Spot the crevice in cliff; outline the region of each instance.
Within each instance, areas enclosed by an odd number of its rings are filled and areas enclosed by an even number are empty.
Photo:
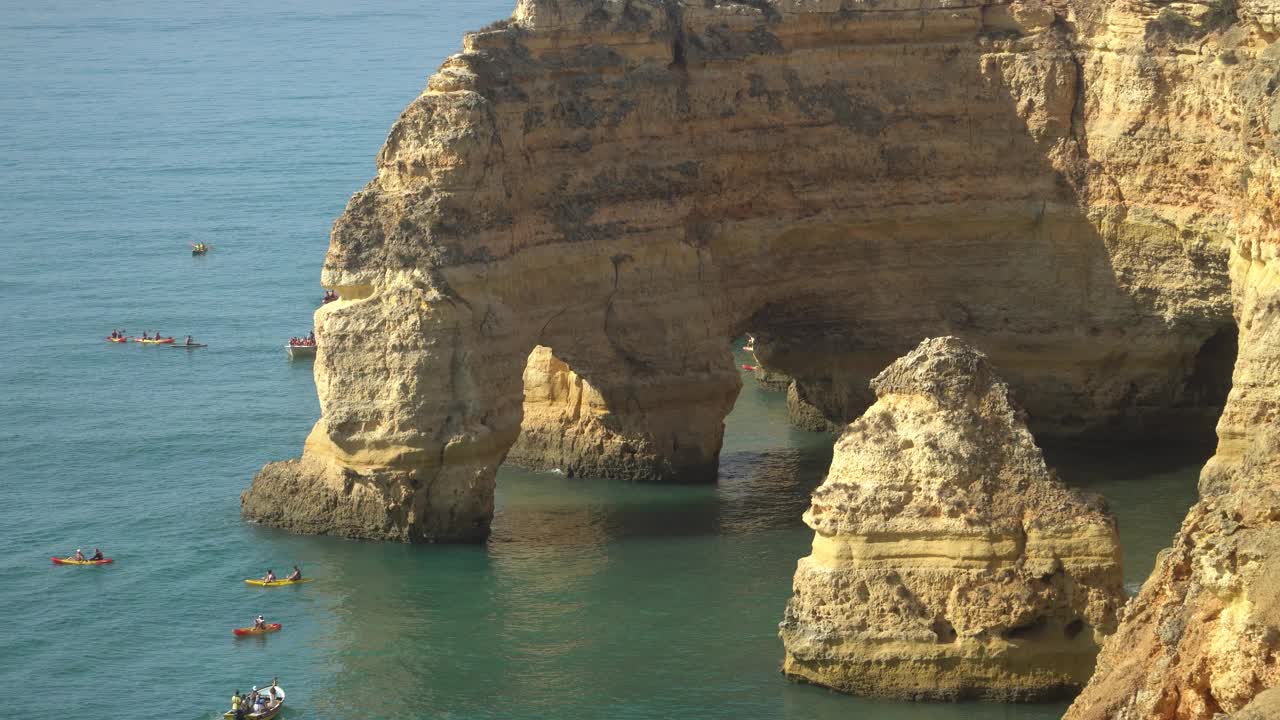
[[[686,55],[685,46],[686,40],[683,17],[683,7],[679,0],[665,0],[664,4],[671,38],[671,47],[672,61],[670,65],[672,69],[684,70],[686,66]]]

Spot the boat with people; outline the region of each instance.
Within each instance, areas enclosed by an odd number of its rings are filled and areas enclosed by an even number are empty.
[[[272,684],[260,690],[255,685],[251,692],[242,696],[238,688],[234,693],[231,700],[232,709],[224,713],[223,717],[227,720],[269,720],[276,717],[284,706],[286,696],[284,691],[274,679]]]
[[[314,578],[301,578],[297,579],[289,579],[269,581],[261,579],[247,579],[243,581],[249,585],[261,587],[279,587],[303,584],[314,581]]]
[[[105,556],[99,548],[94,548],[94,553],[90,556],[86,557],[82,549],[78,548],[74,553],[64,558],[58,557],[51,557],[52,563],[56,565],[103,565],[113,563],[113,559]]]
[[[113,559],[108,557],[97,560],[78,560],[74,558],[67,558],[51,557],[52,563],[56,565],[104,565],[113,563]]]
[[[285,579],[279,579],[272,569],[268,569],[262,578],[245,579],[246,584],[264,587],[275,587],[299,584],[310,582],[311,578],[304,578],[299,566],[294,565],[290,574]]]
[[[187,335],[184,343],[175,343],[170,345],[169,347],[185,349],[194,349],[207,347],[207,344],[199,343],[195,342],[193,336]]]
[[[233,635],[239,637],[263,635],[280,631],[282,628],[282,623],[270,623],[260,627],[253,627],[237,628],[233,629]]]
[[[213,248],[212,246],[205,243],[191,243],[192,251],[193,256],[203,255]]]
[[[314,357],[316,352],[317,345],[314,330],[307,337],[303,338],[295,337],[291,338],[286,346],[286,351],[290,359],[295,359],[305,357]]]
[[[171,337],[165,338],[135,339],[135,342],[142,344],[161,345],[171,345],[175,343],[175,338]]]

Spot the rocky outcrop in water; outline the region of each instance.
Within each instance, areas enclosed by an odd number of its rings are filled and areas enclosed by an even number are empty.
[[[1029,699],[1051,697],[1081,687],[1089,677],[1100,642],[1115,629],[1115,615],[1124,598],[1115,521],[1100,500],[1067,489],[1049,470],[1006,386],[995,375],[986,357],[956,338],[926,340],[871,381],[877,400],[839,439],[828,477],[814,493],[804,521],[815,531],[812,554],[800,560],[780,633],[785,647],[784,673],[792,678],[852,693],[922,699]]]
[[[619,433],[620,426],[601,394],[547,348],[539,346],[530,354],[523,378],[524,393],[522,431],[507,456],[507,461],[530,469],[543,470],[557,469],[571,477],[604,477],[643,481],[663,478],[666,471],[662,458],[642,441],[637,442]]]
[[[1262,139],[1275,124],[1268,70],[1275,54],[1272,0],[1251,0],[1232,13],[1193,3],[1072,1],[857,3],[837,1],[688,4],[647,0],[521,0],[511,20],[467,38],[395,124],[378,159],[378,177],[353,198],[334,228],[322,280],[343,298],[318,310],[316,376],[322,414],[304,446],[303,462],[267,468],[244,496],[245,517],[295,527],[274,498],[309,496],[306,528],[348,528],[350,515],[405,540],[475,540],[485,536],[492,511],[495,471],[520,433],[525,360],[535,346],[547,347],[600,393],[615,435],[634,448],[646,475],[673,480],[714,479],[724,424],[741,382],[726,340],[750,330],[763,365],[794,378],[805,400],[827,417],[846,421],[866,407],[866,379],[927,335],[955,334],[988,352],[1027,409],[1036,432],[1065,434],[1124,428],[1160,432],[1211,422],[1226,390],[1219,373],[1234,350],[1226,265],[1228,245],[1263,226],[1240,220],[1245,197],[1264,202],[1255,165]]]

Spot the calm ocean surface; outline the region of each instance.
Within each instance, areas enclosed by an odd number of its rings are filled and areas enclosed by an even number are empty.
[[[281,343],[309,330],[329,228],[349,196],[374,174],[373,158],[393,120],[444,58],[460,49],[462,33],[509,14],[514,0],[383,2],[369,10],[327,0],[285,2],[77,1],[4,4],[0,29],[0,316],[10,341],[0,346],[0,603],[7,629],[0,637],[0,689],[29,716],[218,718],[232,692],[277,676],[289,693],[288,718],[869,718],[938,720],[1058,718],[1063,706],[938,705],[870,702],[788,683],[776,672],[782,651],[775,634],[795,564],[810,542],[799,516],[830,460],[830,438],[787,429],[784,397],[747,383],[729,422],[721,481],[716,487],[642,487],[502,469],[493,538],[483,547],[413,547],[293,536],[240,523],[237,496],[264,462],[296,455],[318,412],[310,364],[286,362]],[[1063,477],[1109,495],[1121,519],[1129,582],[1141,582],[1192,500],[1201,451],[1150,466],[1158,453],[1130,452],[1122,456],[1060,452]],[[112,327],[195,336],[211,347],[196,351],[104,343]],[[299,588],[253,590],[240,580],[297,563],[318,582]],[[52,567],[47,558],[98,545],[118,561],[105,568]],[[285,625],[276,636],[236,641],[229,633],[261,612]],[[190,257],[191,240],[215,244],[207,258]]]

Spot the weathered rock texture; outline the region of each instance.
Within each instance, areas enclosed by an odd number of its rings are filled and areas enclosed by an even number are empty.
[[[645,455],[646,445],[633,443],[620,433],[621,425],[609,409],[602,395],[547,348],[539,346],[530,355],[523,376],[523,414],[522,431],[507,456],[507,461],[532,469],[559,469],[570,477],[583,476],[645,480],[662,477],[667,470],[662,457],[651,452]]]
[[[1172,162],[1194,143],[1216,155],[1164,191],[1189,214],[1207,205],[1219,205],[1233,244],[1230,263],[1234,312],[1239,330],[1239,351],[1228,401],[1218,425],[1219,447],[1201,475],[1201,496],[1139,594],[1126,606],[1120,627],[1101,653],[1096,674],[1066,715],[1069,720],[1208,720],[1228,713],[1232,718],[1280,717],[1275,691],[1259,693],[1280,684],[1280,574],[1280,258],[1280,43],[1280,3],[1256,0],[1237,4],[1115,4],[1105,20],[1111,30],[1094,41],[1113,50],[1096,54],[1095,64],[1110,68],[1112,97],[1124,99],[1136,138],[1158,121],[1168,128]],[[1138,178],[1158,175],[1153,162],[1134,166]],[[1135,143],[1114,130],[1108,140],[1115,145]],[[1144,71],[1125,80],[1126,67],[1138,67]]]
[[[742,382],[726,340],[752,330],[763,365],[794,377],[827,418],[854,418],[867,401],[865,379],[927,335],[956,334],[990,354],[1026,406],[1037,433],[1181,427],[1214,418],[1225,387],[1209,372],[1232,353],[1226,247],[1263,224],[1241,224],[1242,205],[1265,200],[1250,169],[1275,121],[1273,0],[1248,0],[1234,14],[1193,3],[994,0],[802,0],[708,3],[643,0],[521,0],[510,22],[468,37],[395,124],[378,159],[378,176],[354,197],[334,227],[322,280],[344,298],[318,310],[316,377],[322,412],[298,462],[264,470],[244,497],[245,516],[293,527],[347,529],[354,514],[380,538],[476,540],[488,532],[496,469],[520,431],[524,362],[534,346],[548,347],[595,388],[641,464],[661,479],[714,479],[726,415]]]
[[[1233,718],[1280,717],[1275,690],[1266,701],[1258,692],[1280,686],[1280,241],[1279,237],[1269,243],[1242,243],[1233,255],[1232,270],[1241,330],[1241,350],[1228,407],[1219,425],[1219,451],[1201,474],[1201,499],[1190,511],[1170,549],[1161,554],[1154,572],[1124,611],[1123,624],[1101,653],[1097,674],[1066,715],[1071,720],[1209,720],[1228,712]]]
[[[928,340],[880,374],[870,383],[878,399],[839,439],[828,477],[814,493],[804,521],[815,530],[812,554],[800,560],[781,630],[786,653],[783,670],[790,677],[852,693],[917,698],[1029,699],[1055,696],[1080,688],[1089,677],[1100,642],[1115,629],[1116,613],[1124,598],[1115,521],[1100,500],[1068,490],[1049,470],[1006,386],[996,378],[986,357],[953,337]]]

